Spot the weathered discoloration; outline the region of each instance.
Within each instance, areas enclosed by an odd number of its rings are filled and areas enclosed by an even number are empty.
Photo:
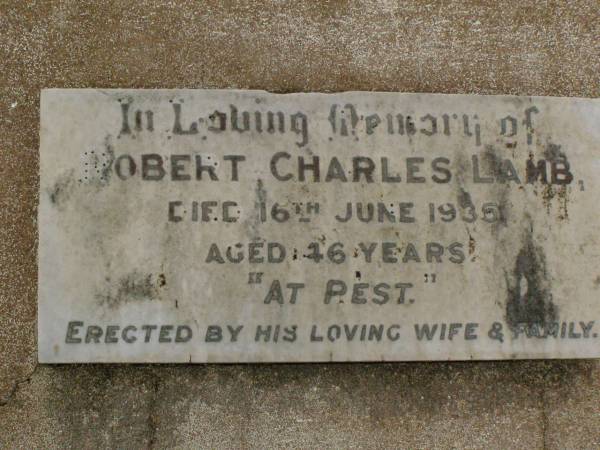
[[[547,161],[568,161],[566,155],[562,150],[560,145],[550,142],[548,142],[543,153],[543,154]]]
[[[112,135],[107,135],[104,141],[104,150],[103,154],[104,158],[104,162],[97,162],[101,164],[100,175],[100,179],[106,184],[110,183],[110,178],[113,172],[112,166],[114,162],[115,158],[114,147],[111,142],[112,138]]]
[[[559,202],[559,211],[556,217],[559,220],[568,220],[569,217],[568,212],[568,204],[569,198],[568,194],[569,190],[568,186],[560,186],[544,185],[542,189],[542,200],[548,214],[550,214],[553,205],[552,200],[557,198]]]
[[[258,238],[260,233],[259,234],[260,221],[258,205],[261,203],[265,203],[267,199],[267,193],[264,187],[264,183],[262,179],[258,179],[256,183],[255,191],[255,197],[254,210],[246,223],[246,227],[248,234],[251,239]]]
[[[469,255],[473,255],[473,254],[475,251],[476,246],[476,242],[472,235],[470,233],[469,236],[469,244],[468,249]]]
[[[162,273],[158,275],[150,274],[144,274],[136,271],[128,274],[113,283],[109,278],[105,280],[107,284],[103,291],[96,294],[96,297],[101,305],[105,305],[111,308],[115,308],[124,303],[129,302],[151,301],[160,299],[160,290],[166,286],[166,276]]]
[[[75,169],[71,169],[59,176],[52,189],[48,193],[50,200],[51,204],[55,205],[57,208],[61,208],[67,201],[72,192],[75,185],[74,170]]]
[[[100,188],[109,184],[113,169],[113,165],[115,157],[114,152],[114,148],[111,142],[113,136],[107,135],[104,140],[101,148],[91,148],[84,151],[81,156],[81,167],[78,182],[83,184],[90,185]]]
[[[550,322],[557,321],[558,311],[552,300],[551,283],[546,265],[546,259],[543,247],[534,243],[533,231],[532,227],[525,232],[521,248],[516,258],[512,272],[505,272],[505,277],[507,289],[506,320],[509,326],[516,327],[522,324],[527,325],[537,324],[543,326]]]
[[[463,187],[459,187],[459,193],[457,198],[458,204],[461,208],[466,209],[470,209],[474,210],[476,208],[475,207],[471,198],[471,196]]]
[[[503,177],[502,168],[502,156],[499,150],[493,145],[489,144],[486,145],[483,153],[483,160],[488,166],[495,177]]]
[[[510,213],[510,194],[516,185],[514,181],[510,179],[509,175],[503,168],[503,158],[506,158],[501,149],[494,145],[485,145],[484,157],[495,177],[503,181],[492,186],[491,198],[495,201],[499,208],[500,220],[492,224],[492,232],[497,236],[499,229],[507,226]]]
[[[567,185],[556,186],[548,184],[542,188],[542,198],[548,214],[552,211],[552,199],[557,198],[559,203],[559,211],[556,217],[560,220],[568,220],[569,186]],[[562,146],[548,141],[542,154],[548,162],[561,162],[569,164],[566,154],[562,150]]]

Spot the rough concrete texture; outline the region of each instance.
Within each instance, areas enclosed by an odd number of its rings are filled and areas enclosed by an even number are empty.
[[[493,2],[291,1],[152,2],[148,1],[4,1],[0,1],[0,345],[0,448],[107,447],[140,448],[177,446],[181,448],[347,447],[366,448],[405,447],[526,448],[598,448],[600,444],[600,364],[590,361],[468,363],[212,366],[36,366],[36,212],[38,181],[38,108],[41,87],[185,87],[254,88],[280,92],[364,90],[540,95],[598,97],[600,86],[600,6],[597,0]]]

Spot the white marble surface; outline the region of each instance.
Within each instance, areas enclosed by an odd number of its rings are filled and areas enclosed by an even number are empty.
[[[600,248],[598,236],[600,101],[588,99],[353,92],[333,94],[271,94],[260,91],[187,90],[89,90],[43,90],[41,104],[39,235],[39,362],[258,362],[440,360],[598,357],[600,353]],[[370,202],[374,209],[372,222],[357,220],[357,204],[367,216]],[[311,168],[318,156],[319,181]],[[348,203],[353,217],[344,222]]]

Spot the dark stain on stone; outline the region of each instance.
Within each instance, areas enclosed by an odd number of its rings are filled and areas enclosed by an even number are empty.
[[[555,196],[556,193],[554,187],[551,185],[547,184],[543,186],[542,191],[542,200],[543,204],[546,209],[548,214],[550,213],[551,207],[551,201]]]
[[[267,193],[265,189],[263,179],[257,179],[255,190],[254,188],[255,198],[254,211],[246,223],[246,226],[249,236],[254,239],[259,237],[259,226],[261,222],[260,215],[260,203],[266,203],[267,199]]]
[[[543,153],[546,160],[549,161],[567,161],[567,158],[564,152],[561,151],[561,147],[560,145],[549,142],[546,147]]]
[[[600,275],[598,275],[595,279],[593,283],[594,284],[594,288],[596,289],[600,288]]]
[[[502,159],[497,150],[493,145],[486,145],[484,152],[484,158],[487,162],[491,170],[495,177],[500,178],[502,177],[502,171],[501,169]]]
[[[510,183],[513,183],[511,176],[503,165],[502,150],[492,145],[485,145],[484,157],[495,179],[501,181],[493,184],[491,188],[492,192],[492,197],[497,205],[499,210],[499,217],[497,221],[492,224],[492,233],[497,234],[501,228],[507,226],[507,212],[511,209],[508,208],[510,189],[511,191]]]
[[[135,301],[160,300],[160,290],[166,286],[166,277],[162,273],[157,276],[150,274],[145,274],[135,271],[120,278],[115,284],[111,284],[110,278],[105,279],[110,285],[104,292],[96,294],[96,297],[99,301],[101,305],[105,305],[111,308],[118,307],[120,304]]]
[[[474,211],[475,207],[472,201],[471,196],[463,187],[459,188],[458,198],[457,198],[459,206],[464,209],[472,209],[474,213]]]
[[[465,186],[465,175],[469,173],[472,169],[471,168],[471,164],[469,160],[464,152],[458,152],[455,157],[454,164],[454,171],[456,175],[456,181],[459,187]]]
[[[522,246],[517,256],[513,272],[505,272],[508,296],[506,306],[506,322],[511,328],[515,328],[522,324],[529,325],[537,324],[543,327],[548,323],[557,321],[557,309],[552,300],[550,281],[547,271],[545,254],[542,247],[535,244],[532,231],[530,228],[525,235]]]
[[[499,210],[499,220],[492,224],[492,231],[496,233],[501,227],[506,227],[507,223],[508,213],[511,209],[508,207],[509,199],[510,187],[506,184],[496,188],[496,202],[498,206]]]
[[[258,179],[257,182],[256,191],[255,189],[256,194],[257,202],[261,203],[266,202],[267,196],[266,190],[264,188],[264,184],[262,180],[263,179]]]
[[[497,234],[499,230],[507,225],[507,214],[510,190],[510,183],[514,183],[512,176],[509,171],[505,171],[503,167],[501,151],[492,145],[486,145],[481,160],[480,169],[485,177],[493,176],[498,182],[489,185],[489,190],[491,194],[490,198],[497,207],[498,219],[491,224],[493,233]],[[458,153],[455,161],[454,168],[456,173],[457,191],[457,202],[467,223],[474,222],[482,213],[481,205],[476,207],[469,192],[465,189],[466,183],[465,175],[474,170],[466,155],[462,153]]]
[[[568,185],[553,185],[549,183],[543,186],[542,191],[542,200],[548,214],[550,213],[553,199],[555,198],[559,200],[559,209],[558,220],[568,220]],[[543,153],[544,159],[550,163],[554,163],[561,162],[568,166],[569,164],[566,154],[561,149],[561,145],[548,142]],[[530,155],[530,159],[532,159],[534,155]]]
[[[112,137],[109,133],[104,139],[103,147],[100,149],[92,149],[88,150],[83,153],[83,164],[81,176],[79,182],[94,186],[98,188],[103,187],[109,184],[112,174],[115,157],[113,145],[111,143]]]
[[[568,186],[564,185],[558,189],[558,198],[560,201],[559,207],[559,211],[558,220],[569,220],[568,205],[568,199],[569,201],[568,192]]]
[[[552,206],[552,201],[555,197],[559,202],[559,212],[557,218],[560,220],[568,220],[569,217],[568,212],[568,188],[566,185],[558,186],[548,184],[543,186],[542,193],[542,200],[548,214],[551,212]]]
[[[493,145],[486,145],[483,155],[483,160],[487,162],[483,166],[487,165],[489,172],[483,172],[485,173],[491,173],[499,185],[507,186],[511,183],[521,184],[522,180],[514,166],[509,158],[507,158],[503,151],[499,148]]]
[[[114,148],[110,142],[112,137],[108,134],[104,142],[104,148],[105,160],[104,165],[101,170],[101,180],[103,180],[105,184],[109,183],[112,172],[112,167],[115,159]]]
[[[52,204],[59,208],[64,205],[70,196],[74,188],[75,184],[74,174],[74,170],[69,170],[69,171],[61,175],[54,184],[52,188],[48,192],[50,200]]]

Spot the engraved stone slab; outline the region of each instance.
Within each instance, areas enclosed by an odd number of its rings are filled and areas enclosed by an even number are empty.
[[[592,99],[353,92],[333,94],[272,94],[260,91],[207,90],[52,90],[41,92],[41,124],[39,227],[39,361],[46,363],[81,362],[259,362],[448,360],[531,358],[587,358],[600,356],[600,248],[597,206],[600,196],[600,102]]]

